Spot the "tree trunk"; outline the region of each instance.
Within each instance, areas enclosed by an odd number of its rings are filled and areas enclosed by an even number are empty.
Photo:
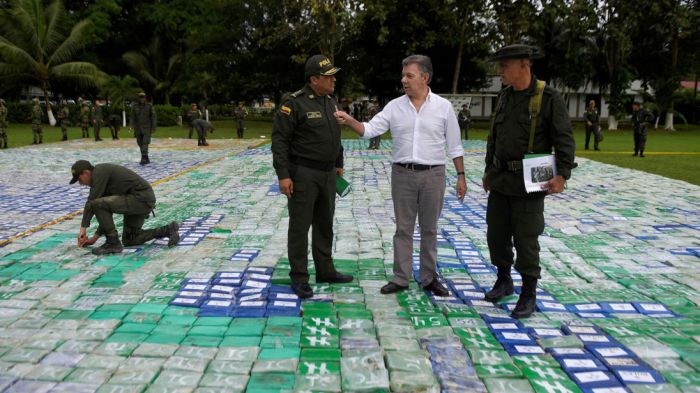
[[[693,124],[697,124],[697,118],[696,114],[697,110],[697,101],[698,79],[698,73],[696,70],[695,75],[695,79],[692,104],[692,122]]]
[[[51,126],[55,126],[56,124],[56,120],[52,112],[50,101],[49,102],[48,90],[46,86],[43,86],[43,91],[46,105],[48,121]]]
[[[673,108],[669,108],[669,109],[666,113],[665,125],[664,129],[671,131],[675,131],[674,126],[674,113]]]
[[[452,94],[457,94],[458,84],[461,68],[464,46],[465,37],[465,33],[467,25],[467,20],[466,15],[463,18],[459,39],[458,51],[455,63],[455,67],[453,75],[452,88],[451,90]]]
[[[608,130],[617,130],[618,128],[618,122],[614,115],[609,115],[608,118]]]

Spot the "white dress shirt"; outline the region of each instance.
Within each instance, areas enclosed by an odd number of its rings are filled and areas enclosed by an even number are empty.
[[[442,165],[446,164],[445,151],[450,159],[462,157],[464,153],[459,126],[452,104],[447,100],[429,91],[427,98],[418,112],[406,94],[389,102],[382,111],[377,114],[368,122],[364,122],[364,139],[370,139],[390,130],[393,139],[392,156],[392,163],[410,163],[428,165]]]

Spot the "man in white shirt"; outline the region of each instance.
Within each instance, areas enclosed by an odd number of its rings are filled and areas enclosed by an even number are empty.
[[[457,196],[462,201],[467,191],[459,126],[451,102],[431,92],[429,85],[432,78],[432,64],[429,56],[413,55],[404,59],[401,82],[405,91],[404,95],[389,102],[384,109],[367,122],[361,123],[346,113],[338,111],[335,115],[338,123],[347,125],[365,140],[391,130],[393,142],[392,155],[392,196],[397,227],[394,237],[394,253],[393,280],[381,288],[381,293],[388,294],[407,289],[412,273],[413,233],[417,216],[419,222],[421,238],[420,253],[420,285],[438,296],[447,296],[450,292],[439,282],[436,268],[437,250],[437,222],[442,209],[445,190],[445,146],[447,150],[447,156],[452,159],[458,175]]]

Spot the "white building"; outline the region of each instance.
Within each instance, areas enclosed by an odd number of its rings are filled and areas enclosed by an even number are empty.
[[[456,112],[460,111],[464,103],[470,104],[470,110],[473,117],[478,118],[489,118],[496,105],[497,94],[503,87],[499,76],[491,77],[490,86],[474,93],[456,94],[439,94],[452,102]],[[564,90],[561,86],[554,86],[561,94],[568,106],[569,114],[572,119],[581,119],[585,110],[588,101],[592,99],[596,101],[598,108],[600,108],[602,118],[607,118],[609,114],[604,95],[597,86],[590,83],[574,92],[568,89]],[[630,97],[630,101],[635,100],[642,100],[641,92],[644,91],[641,81],[633,81],[626,92]]]

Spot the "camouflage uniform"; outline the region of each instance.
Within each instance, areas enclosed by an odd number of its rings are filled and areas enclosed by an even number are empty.
[[[242,105],[237,107],[234,111],[237,127],[237,135],[239,139],[242,139],[244,134],[244,121],[247,114],[247,112],[243,106]]]
[[[92,109],[92,119],[95,141],[102,141],[102,138],[100,136],[100,131],[103,124],[103,116],[102,107],[96,102]]]
[[[35,99],[34,104],[31,111],[31,116],[33,136],[33,144],[39,144],[43,143],[43,131],[41,126],[42,114],[41,108],[37,99]]]
[[[8,128],[7,117],[8,110],[5,105],[5,101],[0,99],[0,148],[8,148],[7,135],[7,126]]]
[[[82,133],[82,138],[89,138],[90,110],[86,101],[81,102],[80,117]]]
[[[191,139],[194,131],[194,127],[193,125],[194,121],[202,118],[202,112],[198,109],[190,109],[187,114],[187,119],[189,122],[189,127],[188,138]]]
[[[64,102],[61,107],[57,113],[57,119],[62,132],[62,141],[67,141],[68,139],[67,132],[68,120],[70,112],[68,107]]]

